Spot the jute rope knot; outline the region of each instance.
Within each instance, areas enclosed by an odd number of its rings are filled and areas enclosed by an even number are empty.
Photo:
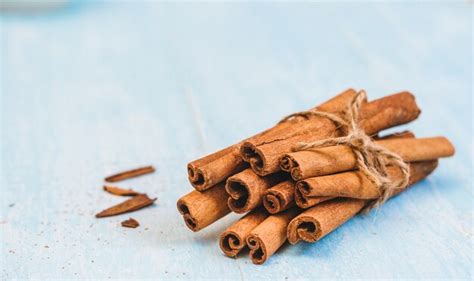
[[[346,145],[352,149],[356,157],[358,169],[380,189],[380,197],[372,202],[365,208],[364,213],[373,208],[378,208],[399,189],[403,189],[408,185],[410,172],[409,167],[400,156],[377,144],[359,127],[359,118],[360,108],[364,100],[366,100],[366,94],[363,90],[358,92],[354,98],[349,104],[347,109],[342,118],[335,114],[313,110],[296,113],[290,115],[284,118],[280,123],[299,117],[303,117],[307,119],[311,116],[317,116],[326,118],[334,122],[338,128],[342,127],[346,129],[347,133],[345,136],[325,139],[307,143],[298,143],[292,151],[315,150],[324,147],[338,145]],[[399,168],[403,175],[402,180],[393,182],[387,175],[387,166],[394,166]]]

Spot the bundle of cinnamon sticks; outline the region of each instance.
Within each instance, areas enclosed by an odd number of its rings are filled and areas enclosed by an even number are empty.
[[[284,119],[273,127],[229,147],[189,163],[187,168],[189,181],[195,189],[178,200],[177,206],[188,228],[196,232],[208,226],[231,212],[244,215],[219,236],[219,245],[225,256],[234,257],[248,247],[249,256],[253,263],[262,264],[287,241],[292,244],[302,241],[314,243],[372,204],[381,197],[384,190],[360,169],[357,154],[349,145],[334,145],[317,148],[298,150],[295,146],[316,141],[341,137],[348,134],[347,130],[332,118],[327,118],[321,112],[333,116],[342,116],[347,113],[348,107],[360,93],[350,88],[331,99],[301,114],[296,114]],[[370,137],[371,143],[399,156],[409,169],[408,183],[391,193],[390,197],[402,192],[409,186],[427,177],[437,166],[439,158],[451,156],[455,153],[452,144],[444,137],[417,138],[409,131],[381,136],[380,132],[415,120],[421,112],[410,92],[400,92],[369,102],[365,99],[361,102],[358,114],[358,128]],[[404,176],[402,169],[388,163],[383,165],[384,176],[394,182],[402,180]]]

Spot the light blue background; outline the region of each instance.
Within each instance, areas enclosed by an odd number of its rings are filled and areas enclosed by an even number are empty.
[[[163,278],[191,279],[213,278],[242,280],[312,278],[472,278],[473,204],[472,175],[472,4],[463,1],[456,4],[278,3],[186,3],[176,4],[152,2],[75,2],[59,10],[33,14],[3,14],[1,20],[1,154],[1,278]],[[269,127],[286,114],[308,108],[349,87],[366,90],[371,100],[403,89],[413,91],[424,113],[408,127],[421,137],[443,135],[452,140],[457,150],[456,157],[442,160],[436,172],[425,181],[386,204],[378,213],[354,219],[316,244],[285,246],[263,266],[253,266],[245,255],[231,260],[221,254],[215,239],[237,216],[233,215],[198,233],[192,233],[184,225],[175,207],[176,199],[192,189],[187,181],[185,165],[189,161]],[[98,220],[93,215],[98,211],[124,199],[105,194],[101,189],[103,177],[114,172],[151,163],[157,168],[156,174],[124,182],[121,186],[134,188],[159,198],[155,206],[132,214]],[[131,215],[143,225],[135,230],[120,227],[119,223]]]

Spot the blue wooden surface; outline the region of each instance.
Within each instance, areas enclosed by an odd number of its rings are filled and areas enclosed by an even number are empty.
[[[76,2],[60,10],[30,15],[14,14],[1,15],[1,154],[1,278],[147,278],[192,279],[216,278],[237,280],[315,278],[472,278],[473,246],[472,140],[472,5],[465,2],[446,4],[279,3],[175,4],[152,2],[126,3]],[[175,208],[176,199],[192,189],[187,181],[185,166],[187,162],[269,127],[286,114],[308,108],[349,87],[366,88],[370,99],[405,89],[413,92],[423,110],[421,117],[409,127],[419,136],[445,135],[453,141],[457,150],[456,157],[442,160],[436,172],[425,181],[386,204],[378,213],[355,218],[318,243],[284,247],[263,266],[253,266],[245,256],[230,260],[222,255],[216,242],[216,236],[238,216],[232,215],[198,233],[188,232]],[[132,214],[97,220],[93,213],[122,200],[101,191],[103,177],[115,171],[152,163],[157,169],[156,174],[124,182],[122,186],[135,188],[158,197],[156,206]],[[138,219],[143,226],[133,230],[120,227],[119,222],[130,216]]]

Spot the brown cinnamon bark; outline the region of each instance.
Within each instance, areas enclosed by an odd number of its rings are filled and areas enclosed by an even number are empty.
[[[254,143],[251,141],[244,142],[240,150],[244,160],[248,161],[255,172],[260,175],[267,175],[278,171],[282,168],[288,169],[292,169],[291,163],[284,160],[280,163],[281,158],[285,153],[290,153],[295,145],[300,142],[307,142],[334,137],[339,137],[345,133],[341,130],[336,130],[336,126],[333,122],[326,118],[314,117],[319,119],[319,127],[296,136],[288,137],[281,137],[275,141],[262,143]],[[372,135],[382,130],[410,122],[417,118],[420,113],[420,109],[417,106],[413,95],[407,92],[402,92],[367,103],[362,104],[360,114],[360,126],[368,135]]]
[[[243,161],[239,154],[237,144],[210,155],[209,156],[192,162],[188,164],[188,179],[194,188],[199,191],[203,191],[212,187],[216,184],[225,180],[229,176],[240,172],[247,168],[249,165]]]
[[[230,257],[234,257],[243,250],[246,246],[246,239],[252,230],[268,217],[268,213],[262,206],[252,211],[243,217],[233,224],[223,232],[220,236],[219,243],[220,247],[224,254]]]
[[[138,221],[132,218],[130,218],[126,220],[121,222],[121,225],[124,227],[131,228],[135,228],[139,226],[140,225]]]
[[[104,185],[103,188],[106,192],[116,195],[121,196],[133,196],[141,194],[131,189],[124,189],[119,187],[113,186]]]
[[[317,205],[305,211],[296,217],[289,223],[287,231],[287,236],[290,243],[295,244],[301,240],[308,242],[316,242],[329,233],[357,214],[371,200],[347,198],[336,198],[336,199]],[[417,173],[410,176],[410,185],[411,185],[421,180],[429,175],[436,167],[438,162],[436,161],[429,161],[429,165],[423,165],[423,169],[421,169],[421,173]],[[398,191],[395,195],[406,189]]]
[[[116,182],[131,178],[136,177],[154,172],[155,170],[153,166],[145,166],[147,167],[143,167],[123,172],[104,178],[106,182]]]
[[[291,244],[295,244],[301,240],[308,242],[315,242],[323,237],[341,225],[354,216],[366,205],[367,201],[358,199],[346,198],[336,198],[336,199],[319,204],[305,211],[291,221],[288,226],[287,233],[288,240]]]
[[[324,176],[310,178],[305,180],[299,181],[296,186],[298,193],[305,198],[324,197],[330,196],[337,197],[348,197],[358,199],[374,199],[380,197],[380,190],[371,179],[367,178],[365,174],[359,171],[352,171],[350,172],[346,172]],[[430,172],[436,167],[435,165],[436,161],[423,161],[421,162],[413,162],[409,164],[411,178],[419,178]],[[399,168],[391,166],[387,168],[388,177],[395,182],[399,181],[403,179],[403,174]]]
[[[271,214],[275,214],[280,212],[286,210],[295,205],[294,198],[295,182],[291,180],[287,180],[276,185],[272,187],[265,191],[263,199],[263,204],[266,210]]]
[[[178,210],[183,216],[183,218],[188,228],[195,232],[200,230],[209,225],[228,214],[230,210],[226,203],[228,196],[225,190],[224,184],[223,182],[204,192],[201,192],[194,190],[179,199],[177,205]]]
[[[356,168],[357,162],[355,155],[350,147],[342,145],[338,145],[312,150],[289,153],[283,156],[281,162],[282,169],[291,173],[291,177],[296,181],[312,177],[337,173],[338,172],[347,171]],[[454,155],[454,147],[445,137],[434,137],[432,138],[421,138],[417,139],[407,138],[399,138],[376,141],[374,142],[401,156],[407,162],[434,160],[440,158]]]
[[[224,180],[228,177],[244,170],[249,165],[244,162],[240,156],[239,148],[243,142],[241,142],[189,163],[187,167],[188,173],[188,178],[190,182],[196,190],[203,191]],[[261,143],[270,142],[281,137],[287,138],[294,135],[301,134],[301,131],[315,130],[313,129],[318,126],[320,120],[312,117],[308,119],[301,117],[296,117],[291,120],[278,124],[271,128],[245,140],[257,143]],[[348,89],[337,96],[319,106],[317,110],[323,110],[328,111],[332,110],[337,111],[357,94],[353,89]]]
[[[117,215],[138,210],[151,205],[156,201],[156,198],[152,199],[145,194],[140,194],[129,199],[121,203],[102,211],[95,216],[99,218]]]
[[[278,214],[269,216],[250,233],[247,238],[247,244],[250,249],[249,257],[254,264],[262,264],[283,245],[287,238],[286,236],[288,223],[302,211],[296,208],[292,208]]]
[[[296,205],[300,208],[305,209],[309,208],[325,201],[326,201],[330,200],[334,198],[334,196],[320,197],[307,197],[303,195],[300,191],[300,190],[295,188],[295,192],[294,196]]]
[[[257,176],[250,168],[245,170],[228,178],[226,182],[225,189],[229,196],[228,201],[228,206],[233,212],[241,214],[248,212],[261,205],[265,191],[278,183],[288,179],[288,175],[284,173],[278,173],[264,177]]]

